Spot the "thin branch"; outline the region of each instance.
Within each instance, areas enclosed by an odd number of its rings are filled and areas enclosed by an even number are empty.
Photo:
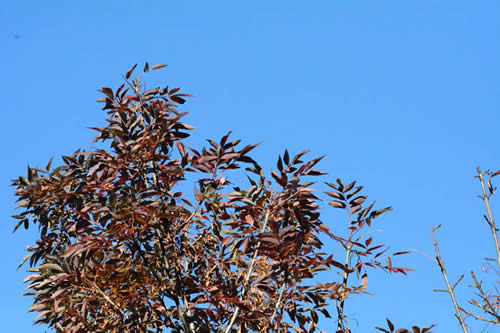
[[[188,306],[187,311],[181,308],[181,302],[187,308],[187,300],[183,284],[181,280],[180,274],[177,268],[178,267],[174,267],[175,272],[175,276],[176,292],[175,290],[176,297],[174,300],[176,304],[177,312],[186,332],[195,332],[194,322],[187,322],[186,317],[190,318],[192,317],[192,313]],[[162,253],[162,258],[166,269],[169,270],[170,266],[168,262],[167,254],[164,246],[163,241],[158,229],[155,229],[156,234]],[[194,216],[201,205],[201,201],[199,204],[182,226],[180,230],[184,228]],[[158,185],[158,180],[157,182],[156,172],[154,172],[153,175],[153,184],[156,188]],[[155,171],[156,171],[156,166],[152,160],[148,165]],[[146,182],[146,185],[149,189],[149,185],[147,181],[147,175],[140,168],[143,174]]]
[[[314,322],[312,319],[309,323],[308,329],[307,332],[312,332],[313,324],[314,326]]]
[[[179,318],[183,324],[184,328],[186,332],[191,332],[190,327],[187,322],[185,316],[185,312],[181,308],[181,304],[183,301],[182,295],[182,290],[180,286],[179,276],[177,268],[175,268],[175,276],[176,290],[175,292],[176,298],[174,298],[174,302],[175,302]],[[161,236],[158,230],[159,229],[155,229],[156,235],[158,238],[159,245],[162,252],[162,258],[166,269],[169,270],[171,266],[169,265],[167,256]]]
[[[441,257],[438,244],[434,236],[434,232],[439,226],[432,228],[432,236],[437,256],[436,255],[437,262],[440,268],[445,281],[447,286],[447,290],[452,300],[456,313],[457,318],[459,321],[464,333],[468,333],[468,331],[464,321],[461,314],[460,309],[456,300],[454,292],[454,289],[459,281],[461,280],[463,276],[457,281],[453,287],[451,286],[449,282],[444,264]]]
[[[498,313],[497,314],[497,309],[492,305],[488,297],[481,287],[481,285],[476,278],[475,274],[471,270],[471,276],[472,276],[476,286],[476,289],[478,289],[481,297],[489,309],[489,312],[486,308],[481,307],[485,312],[491,315],[497,319],[497,324],[500,323],[500,317]]]
[[[490,323],[498,324],[498,322],[490,319],[484,318],[473,313],[461,307],[459,307],[460,310],[470,316],[478,320]]]
[[[120,313],[124,318],[128,320],[128,315],[123,311],[121,307],[120,307],[110,299],[106,293],[105,293],[93,282],[88,281],[92,286],[93,288],[99,292],[110,305],[120,312]]]
[[[454,290],[460,281],[463,279],[464,275],[463,273],[460,278],[456,281],[452,288]]]
[[[246,278],[245,278],[241,293],[241,297],[245,297],[247,290],[248,292],[248,284],[255,265],[257,260],[258,253],[258,249],[260,246],[260,240],[258,243],[251,262],[249,270],[248,270]],[[229,323],[224,331],[225,333],[229,333],[237,318],[239,314],[240,309],[241,308],[237,307]],[[270,214],[270,209],[268,206],[264,220],[263,227],[262,225],[261,231],[264,231],[267,227],[268,222]]]
[[[287,285],[286,280],[284,280],[282,286],[281,286],[279,295],[275,308],[271,317],[270,320],[271,324],[273,322],[281,303],[284,292],[286,285]]]
[[[435,257],[429,255],[419,250],[411,248],[409,248],[409,250],[419,253],[429,258],[438,264],[438,263]]]
[[[488,171],[482,173],[480,167],[477,167],[478,177],[480,181],[483,193],[483,196],[480,196],[483,200],[485,204],[489,218],[487,220],[490,227],[491,231],[495,244],[497,256],[496,260],[499,270],[500,268],[500,247],[498,239],[494,220],[490,206],[489,202],[489,198],[491,194],[487,194],[485,186],[483,177]]]
[[[347,269],[349,268],[349,263],[351,255],[352,245],[353,229],[351,228],[352,224],[352,219],[350,209],[350,204],[346,204],[346,209],[348,216],[349,227],[350,231],[346,249],[345,266],[346,270],[344,270],[343,276],[342,289],[344,293],[340,303],[337,307],[338,316],[337,325],[337,332],[343,332],[342,330],[344,319],[343,320],[344,315],[345,297],[346,299],[345,291],[347,287],[349,273]]]

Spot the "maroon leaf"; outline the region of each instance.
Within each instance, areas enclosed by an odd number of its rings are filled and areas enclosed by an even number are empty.
[[[389,328],[391,332],[394,330],[394,326],[392,322],[387,318],[386,319],[387,323]]]
[[[127,72],[125,77],[127,78],[125,79],[129,79],[131,75],[135,69],[137,65],[136,63],[132,68],[132,69]]]
[[[178,95],[172,95],[174,96],[170,96],[170,99],[175,102],[180,104],[184,104],[185,103],[185,99],[182,98],[177,96]]]
[[[115,99],[114,98],[113,92],[111,88],[103,87],[105,88],[101,88],[99,91],[103,93],[111,100]]]
[[[181,89],[179,88],[173,88],[175,89],[171,89],[168,94],[170,96],[174,95],[176,93]]]

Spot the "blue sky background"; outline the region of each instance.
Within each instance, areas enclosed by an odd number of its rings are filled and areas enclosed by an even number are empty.
[[[122,76],[134,63],[166,63],[170,66],[146,77],[149,86],[178,86],[197,96],[180,109],[189,112],[187,122],[199,128],[189,143],[199,147],[205,138],[219,138],[229,130],[247,143],[264,142],[254,154],[265,166],[274,167],[277,156],[287,148],[294,153],[311,148],[311,157],[327,154],[320,167],[330,175],[324,180],[358,180],[371,199],[376,199],[379,207],[392,205],[394,210],[376,222],[378,241],[391,244],[393,251],[414,248],[433,255],[430,226],[444,224],[437,234],[451,281],[473,269],[479,273],[485,256],[495,256],[491,238],[482,216],[484,209],[477,195],[481,189],[474,176],[476,167],[500,169],[498,146],[500,54],[500,3],[496,1],[182,1],[24,1],[4,0],[0,10],[2,51],[0,55],[2,109],[0,150],[2,154],[0,192],[2,273],[0,277],[0,320],[3,332],[44,332],[43,326],[31,327],[36,314],[26,313],[32,299],[20,296],[24,291],[24,270],[15,271],[28,245],[34,241],[36,231],[12,233],[15,202],[9,180],[25,173],[27,164],[44,166],[52,155],[70,154],[79,147],[88,148],[94,133],[85,127],[103,125],[104,115],[96,101],[100,96],[96,89],[104,86],[118,87]],[[435,332],[460,332],[449,297],[431,290],[445,287],[437,265],[427,257],[413,253],[395,263],[417,269],[407,277],[372,272],[369,289],[374,295],[356,296],[347,303],[346,312],[359,322],[351,321],[355,332],[373,332],[375,326],[385,325],[386,315],[399,326],[439,324]],[[345,226],[345,216],[330,209],[323,217],[333,230]],[[456,291],[463,306],[471,293],[466,281]],[[473,333],[485,326],[469,320]],[[333,322],[324,321],[326,330],[333,332]],[[498,200],[492,208],[500,212]]]

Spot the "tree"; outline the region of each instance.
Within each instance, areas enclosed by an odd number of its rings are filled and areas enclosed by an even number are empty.
[[[311,187],[317,185],[310,180],[326,174],[314,168],[323,157],[303,161],[306,150],[292,157],[287,150],[277,160],[277,170],[268,175],[249,154],[258,144],[239,146],[240,140],[230,140],[230,132],[218,141],[208,140],[209,146],[198,150],[187,146],[182,142],[194,128],[182,121],[186,114],[176,110],[190,95],[169,88],[145,90],[139,78],[131,79],[135,66],[124,76],[125,82],[116,91],[102,87],[104,109],[108,115],[106,127],[92,129],[98,133],[93,142],[102,141],[106,149],[78,150],[70,156],[62,156],[62,166],[51,169],[51,160],[45,169],[28,167],[27,177],[20,177],[13,182],[22,212],[14,216],[19,221],[15,229],[37,225],[41,236],[20,265],[28,261],[34,274],[25,278],[34,301],[30,311],[39,312],[36,323],[44,323],[60,332],[164,332],[313,332],[318,330],[319,314],[330,318],[327,305],[336,303],[338,332],[350,332],[344,313],[345,300],[353,294],[366,292],[369,269],[381,269],[388,272],[405,273],[409,268],[393,266],[387,247],[375,243],[363,233],[375,219],[390,208],[374,209],[374,203],[365,206],[366,196],[360,194],[362,187],[353,182],[346,185],[339,179],[327,185],[328,206],[345,210],[348,218],[347,228],[327,223],[340,231],[334,233],[320,217],[322,202]],[[346,251],[342,263],[322,251],[324,241],[339,243]],[[340,274],[340,280],[322,283],[312,281],[318,272],[332,269]],[[249,185],[233,184],[228,170],[243,172],[248,176]],[[146,63],[144,73],[165,66],[159,64],[151,67]],[[194,193],[186,193],[186,185],[194,183]],[[341,230],[347,230],[347,236],[342,237]]]

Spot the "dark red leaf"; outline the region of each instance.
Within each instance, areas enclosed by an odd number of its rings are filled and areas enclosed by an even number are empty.
[[[132,68],[132,69],[127,72],[125,76],[127,80],[128,79],[129,79],[131,75],[135,69],[137,65],[136,63]]]
[[[180,104],[184,104],[185,103],[185,99],[182,98],[177,96],[178,95],[172,95],[174,96],[170,96],[171,100],[175,102]]]
[[[171,89],[168,94],[169,96],[173,95],[181,89],[179,88],[173,88],[175,89]]]
[[[386,318],[388,326],[391,332],[394,330],[394,326],[392,322],[387,318]]]
[[[283,160],[286,165],[289,165],[289,154],[287,150],[286,149],[283,157]]]
[[[115,99],[114,98],[113,92],[111,88],[104,87],[99,90],[99,91],[103,93],[111,100]]]

